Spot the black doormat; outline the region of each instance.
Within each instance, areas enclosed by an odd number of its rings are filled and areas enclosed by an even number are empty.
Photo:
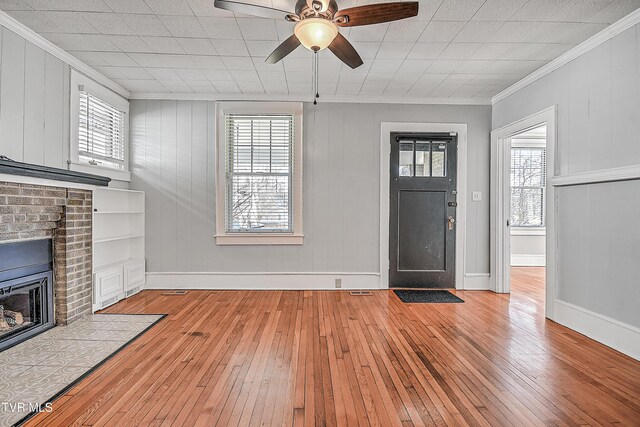
[[[394,292],[400,299],[403,303],[463,303],[463,300],[450,292],[446,290],[394,290]]]

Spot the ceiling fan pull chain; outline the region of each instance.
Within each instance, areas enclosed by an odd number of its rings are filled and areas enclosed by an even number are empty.
[[[312,58],[312,94],[317,92],[316,91],[316,80],[315,76],[316,70],[316,61],[317,55],[315,51]],[[316,105],[315,98],[314,99],[314,105]]]
[[[314,79],[313,77],[314,82],[313,83],[315,95],[314,100],[314,105],[317,105],[317,100],[319,97],[319,58],[317,49],[314,53],[313,68],[314,66]]]
[[[318,99],[321,96],[317,93],[320,92],[320,55],[319,57],[317,50],[316,53],[316,99],[312,100],[317,104],[318,104]]]

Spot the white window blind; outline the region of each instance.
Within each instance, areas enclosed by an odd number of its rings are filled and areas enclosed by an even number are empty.
[[[80,91],[79,114],[78,154],[80,161],[118,169],[125,169],[125,113],[85,91]]]
[[[292,233],[292,195],[294,120],[293,115],[275,114],[254,115],[240,114],[225,114],[226,156],[226,232]]]
[[[511,152],[511,226],[516,227],[545,227],[545,201],[546,171],[546,150],[542,147],[512,147]]]

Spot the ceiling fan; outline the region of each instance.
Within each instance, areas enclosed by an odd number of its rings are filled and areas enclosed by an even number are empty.
[[[348,27],[375,24],[398,20],[412,17],[418,14],[418,2],[396,2],[364,5],[340,10],[335,0],[298,0],[295,6],[295,13],[262,6],[226,0],[214,0],[215,7],[234,12],[266,18],[277,19],[284,19],[295,24],[292,35],[275,49],[266,60],[267,63],[276,63],[292,52],[301,44],[310,50],[316,52],[328,48],[342,61],[353,69],[363,64],[361,57],[347,39],[339,33],[338,27]]]

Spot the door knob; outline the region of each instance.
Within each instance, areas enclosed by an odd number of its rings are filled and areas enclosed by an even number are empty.
[[[455,219],[451,216],[449,216],[448,219],[448,228],[450,231],[454,229]]]

